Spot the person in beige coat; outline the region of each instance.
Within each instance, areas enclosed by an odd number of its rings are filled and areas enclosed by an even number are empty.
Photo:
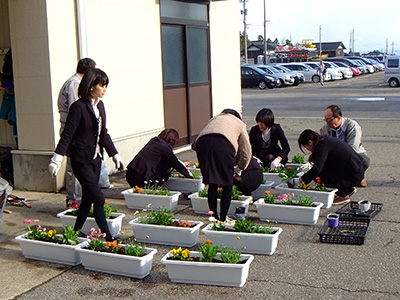
[[[203,179],[203,183],[209,185],[208,192],[208,202],[209,208],[213,213],[213,217],[218,220],[225,222],[231,201],[233,181],[235,172],[239,177],[242,170],[246,169],[249,164],[252,157],[251,146],[246,128],[246,124],[242,121],[239,113],[232,109],[225,109],[218,115],[212,118],[206,125],[197,138],[194,148],[196,152]],[[219,217],[217,210],[217,194],[218,188],[222,188],[222,193]],[[235,157],[240,149],[240,157],[236,166],[235,162]]]

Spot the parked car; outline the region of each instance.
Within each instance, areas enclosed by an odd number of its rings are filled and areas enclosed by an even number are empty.
[[[246,65],[242,65],[241,68],[241,86],[244,87],[250,87],[257,86],[261,89],[265,89],[266,87],[270,88],[270,89],[275,87],[278,83],[278,79],[269,75],[262,70],[252,66]]]
[[[398,87],[400,84],[400,56],[387,56],[386,58],[385,69],[384,78],[384,82],[389,84],[390,87]]]
[[[282,63],[281,65],[293,71],[300,72],[304,75],[306,83],[307,82],[312,82],[316,83],[320,82],[320,77],[315,70],[311,67],[303,63],[293,62],[291,63]]]
[[[305,78],[303,74],[299,72],[292,71],[289,69],[283,66],[276,64],[271,64],[274,68],[282,73],[290,74],[294,76],[295,82],[294,81],[294,86],[298,86],[301,83],[305,82]]]
[[[370,58],[364,58],[367,60],[371,62],[375,69],[375,71],[383,71],[385,68],[384,64],[374,59]]]
[[[352,78],[353,77],[353,73],[350,68],[346,67],[341,67],[336,64],[337,63],[324,61],[324,64],[325,66],[328,70],[331,69],[339,70],[342,74],[342,79]]]
[[[327,57],[329,58],[325,58],[322,60],[327,61],[342,62],[352,67],[358,68],[362,75],[363,74],[365,73],[365,67],[363,66],[359,63],[353,60],[347,59],[349,58],[341,57]]]
[[[325,65],[326,69],[326,72],[324,77],[324,81],[333,80],[338,80],[343,79],[343,76],[339,69],[327,68]],[[306,62],[304,63],[311,67],[317,71],[320,63],[318,62],[320,61],[312,61],[310,62]]]
[[[282,73],[276,69],[272,66],[268,65],[256,65],[254,66],[264,71],[268,74],[274,77],[278,77],[278,84],[275,86],[279,88],[283,87],[293,85],[295,81],[294,75],[285,73]]]
[[[353,76],[357,76],[361,75],[361,71],[356,67],[352,67],[347,64],[343,62],[334,61],[334,63],[340,67],[347,68],[353,73]]]
[[[348,59],[357,61],[363,65],[364,65],[367,71],[367,73],[372,73],[376,70],[375,69],[371,62],[370,63],[367,59],[357,56],[346,56]]]

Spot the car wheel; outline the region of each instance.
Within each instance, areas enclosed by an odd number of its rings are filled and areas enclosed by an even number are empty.
[[[312,82],[315,83],[319,83],[320,81],[320,76],[318,75],[314,75],[312,78]]]
[[[281,79],[279,79],[276,85],[277,88],[281,88],[285,86],[283,80]]]
[[[399,81],[395,78],[391,78],[388,83],[389,83],[389,86],[393,88],[394,87],[398,87],[399,85]]]
[[[259,89],[265,89],[267,87],[267,83],[265,81],[261,80],[262,81],[259,81],[258,85]]]
[[[296,86],[298,86],[300,84],[300,80],[296,77],[295,81],[293,85]]]

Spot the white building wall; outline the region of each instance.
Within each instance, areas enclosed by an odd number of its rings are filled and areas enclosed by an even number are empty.
[[[231,108],[241,112],[242,110],[240,68],[240,37],[237,28],[238,21],[239,3],[237,0],[228,0],[226,1],[218,1],[210,3],[210,37],[211,59],[212,95],[213,103],[213,115],[219,114],[224,108]]]

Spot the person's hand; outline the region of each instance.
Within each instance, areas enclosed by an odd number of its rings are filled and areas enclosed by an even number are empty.
[[[62,161],[62,156],[56,153],[55,153],[51,159],[49,165],[49,171],[52,176],[55,177],[58,173],[60,169]]]
[[[289,186],[296,186],[300,184],[300,179],[298,178],[293,178],[289,180],[288,183]]]
[[[121,157],[119,154],[115,154],[112,158],[112,159],[115,164],[116,169],[119,169],[117,170],[122,171],[124,169],[124,165]]]
[[[235,174],[238,174],[236,175],[241,176],[242,170],[236,165],[235,167],[234,165],[234,170]]]
[[[271,168],[270,168],[272,171],[276,169],[281,166],[281,162],[280,164],[281,160],[279,158],[275,158],[272,162],[271,164]]]

